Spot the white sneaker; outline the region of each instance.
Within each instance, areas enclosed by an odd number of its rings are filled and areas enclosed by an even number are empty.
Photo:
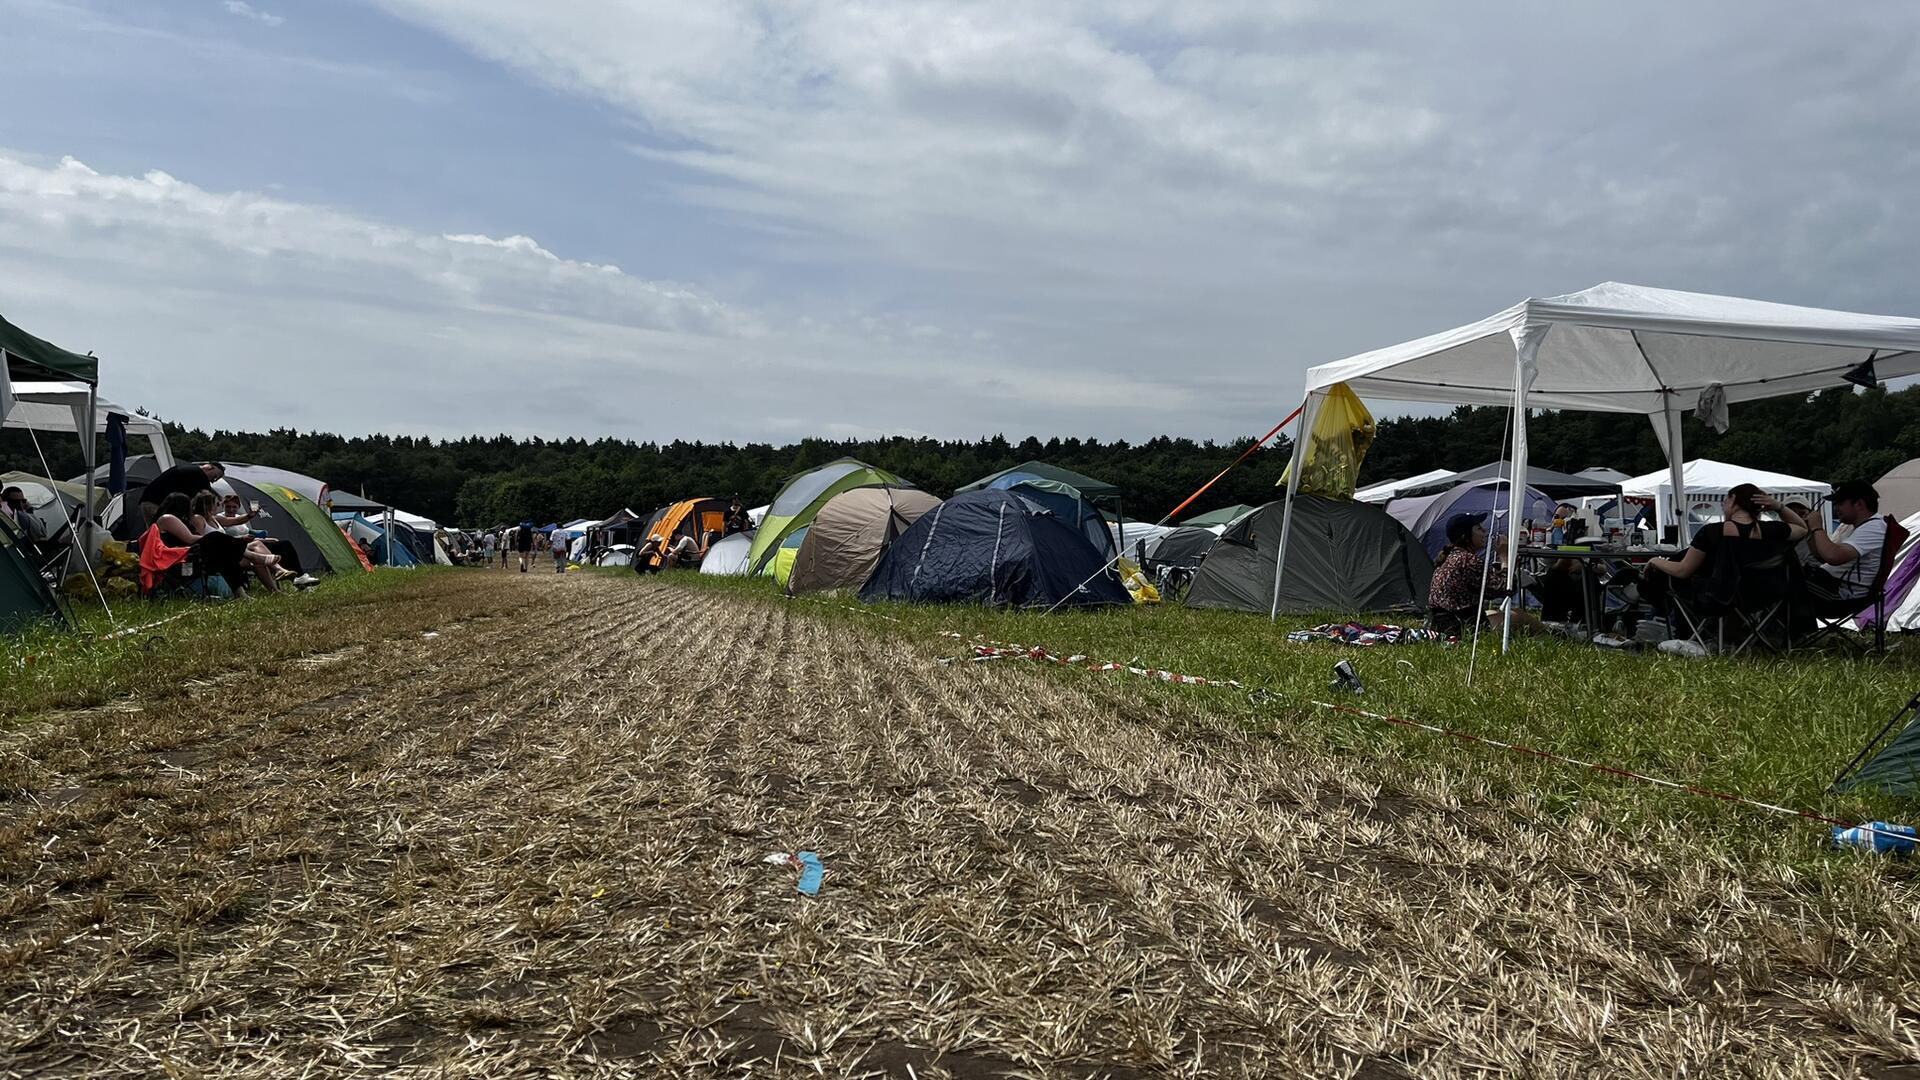
[[[308,588],[318,584],[318,579],[308,573],[303,573],[291,580],[291,584],[297,588]]]

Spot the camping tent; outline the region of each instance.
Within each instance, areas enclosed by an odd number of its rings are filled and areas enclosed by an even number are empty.
[[[81,484],[55,480],[27,472],[12,471],[0,475],[0,487],[19,487],[28,502],[31,514],[39,524],[42,536],[51,541],[77,539],[71,530],[72,524],[79,516],[90,490]],[[110,500],[105,488],[92,488],[94,520],[100,520]]]
[[[917,520],[890,548],[859,595],[863,601],[959,602],[1018,607],[1091,606],[1131,603],[1129,595],[1106,566],[1106,557],[1088,542],[1083,534],[1011,493],[999,490],[976,490],[952,497]]]
[[[47,582],[30,564],[21,552],[10,542],[0,544],[0,633],[17,633],[42,620],[64,622],[63,614]]]
[[[786,587],[791,594],[839,589],[856,590],[863,586],[890,545],[921,516],[941,503],[939,499],[915,489],[880,486],[850,489],[835,496],[818,511],[798,552]]]
[[[1233,504],[1187,518],[1181,524],[1187,526],[1223,526],[1227,525],[1257,508],[1246,504]]]
[[[1217,543],[1224,529],[1219,532],[1209,527],[1184,526],[1161,537],[1148,554],[1155,564],[1192,570],[1198,567]]]
[[[336,512],[331,516],[347,533],[350,538],[365,543],[370,553],[369,559],[373,564],[400,568],[417,566],[420,562],[408,546],[391,538],[378,522],[355,513]]]
[[[1509,518],[1510,484],[1503,480],[1481,480],[1462,484],[1441,493],[1394,500],[1385,506],[1386,512],[1419,538],[1429,558],[1436,558],[1447,543],[1446,525],[1457,514],[1490,515],[1487,525],[1489,532],[1498,535]],[[1523,489],[1519,515],[1510,515],[1513,520],[1544,522],[1552,518],[1559,504],[1535,489]]]
[[[1383,504],[1405,493],[1453,476],[1455,471],[1446,469],[1435,469],[1411,477],[1377,484],[1356,491],[1354,497],[1358,501]]]
[[[995,473],[957,488],[955,494],[992,489],[1013,491],[1040,509],[1054,514],[1064,523],[1081,532],[1096,549],[1109,558],[1122,546],[1132,545],[1136,539],[1133,524],[1121,517],[1111,531],[1106,521],[1094,507],[1094,502],[1112,502],[1117,516],[1120,489],[1112,484],[1043,462],[1031,461]]]
[[[76,481],[90,493],[81,495],[82,505],[99,503],[90,492],[107,483],[111,464],[97,465],[97,436],[108,431],[111,417],[124,416],[126,434],[148,438],[153,456],[163,469],[173,463],[172,451],[160,422],[101,398],[94,385],[74,382],[18,381],[11,384],[10,393],[0,393],[0,406],[5,408],[4,426],[8,428],[71,433],[79,439],[87,472]],[[75,532],[74,541],[90,554],[97,547],[89,526],[83,526]],[[114,511],[103,507],[93,521],[105,524]],[[0,319],[0,347],[4,347],[5,322]]]
[[[1618,481],[1610,482],[1530,465],[1526,471],[1525,486],[1540,491],[1551,499],[1568,500],[1591,496],[1618,495],[1621,487]],[[1510,479],[1515,475],[1510,463],[1499,461],[1418,484],[1404,484],[1396,498],[1400,498],[1434,493],[1452,488],[1460,484],[1489,479]]]
[[[257,486],[264,484],[273,484],[298,494],[307,501],[323,508],[327,507],[331,499],[331,488],[327,483],[316,478],[281,468],[255,465],[238,462],[224,463],[227,474]]]
[[[810,526],[801,526],[789,534],[781,543],[762,573],[773,578],[777,587],[786,590],[791,573]]]
[[[724,499],[707,497],[680,501],[663,508],[654,515],[642,537],[642,544],[650,540],[658,540],[657,553],[652,562],[657,565],[660,561],[658,555],[682,538],[692,538],[696,543],[704,544],[708,534],[723,534],[729,503]]]
[[[1138,521],[1115,521],[1108,524],[1109,533],[1117,551],[1123,529],[1128,549],[1121,553],[1128,558],[1136,558],[1141,547],[1145,548],[1148,558],[1152,556],[1161,538],[1175,531],[1177,526],[1155,524]]]
[[[1721,504],[1731,488],[1743,483],[1752,483],[1784,502],[1799,501],[1812,505],[1831,493],[1831,486],[1822,482],[1704,459],[1695,459],[1684,464],[1683,490],[1688,503],[1688,519],[1695,523],[1720,520]],[[1628,498],[1650,498],[1655,502],[1655,521],[1672,521],[1673,489],[1669,473],[1663,470],[1627,479],[1619,487]]]
[[[810,523],[820,508],[835,495],[851,488],[884,484],[905,487],[913,486],[898,476],[851,458],[843,458],[795,475],[787,480],[757,525],[755,538],[749,557],[750,573],[763,572],[772,559],[774,551],[793,531]]]
[[[1602,466],[1579,469],[1574,475],[1617,485],[1630,479],[1629,475],[1616,469]]]
[[[755,531],[749,530],[722,539],[710,547],[698,570],[703,574],[731,576],[746,576]]]
[[[1431,560],[1416,537],[1382,508],[1366,503],[1300,493],[1291,502],[1297,518],[1288,532],[1290,567],[1280,591],[1280,610],[1354,615],[1371,612],[1424,610],[1433,569]],[[1277,500],[1234,522],[1201,561],[1185,601],[1190,607],[1269,612],[1277,570],[1277,556],[1286,504]]]
[[[1687,504],[1681,418],[1707,400],[1734,403],[1920,374],[1920,320],[1833,311],[1608,282],[1567,296],[1527,300],[1480,322],[1309,369],[1298,433],[1311,430],[1321,406],[1340,383],[1366,398],[1445,403],[1509,405],[1513,408],[1511,459],[1520,476],[1528,465],[1528,409],[1543,408],[1637,414],[1650,419],[1668,460],[1676,504]],[[1296,486],[1306,441],[1295,437],[1293,478]],[[1518,547],[1518,517],[1509,523],[1509,545]]]
[[[297,492],[276,483],[240,480],[236,483],[231,475],[225,481],[244,499],[251,498],[241,488],[248,487],[263,496],[262,506],[271,515],[265,524],[267,531],[284,538],[299,548],[299,541],[291,534],[296,529],[303,530],[328,570],[344,574],[364,568],[360,555],[344,533],[323,509]],[[315,567],[306,564],[308,553],[301,550],[303,565],[309,572],[315,572]],[[290,523],[293,528],[286,527],[281,523]]]
[[[1880,477],[1874,484],[1880,500],[1880,512],[1902,521],[1920,512],[1920,458],[1915,458],[1896,466]]]

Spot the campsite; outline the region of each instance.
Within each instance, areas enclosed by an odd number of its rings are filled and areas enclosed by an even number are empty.
[[[1919,725],[1907,726],[1920,659],[1901,622],[1920,555],[1900,526],[1868,600],[1802,629],[1781,600],[1759,614],[1653,603],[1599,576],[1543,633],[1501,634],[1497,616],[1554,602],[1543,580],[1480,599],[1487,625],[1421,620],[1466,521],[1529,534],[1500,565],[1641,566],[1662,549],[1626,533],[1716,529],[1739,484],[1756,482],[1840,516],[1848,487],[1702,459],[1647,474],[1523,465],[1509,445],[1492,464],[1361,484],[1379,424],[1343,384],[1296,413],[1284,454],[1255,439],[1157,522],[1127,517],[1124,485],[1036,457],[930,493],[899,472],[848,455],[798,469],[752,500],[712,490],[558,521],[454,527],[285,467],[232,462],[177,466],[167,428],[143,426],[150,453],[132,455],[111,410],[71,481],[11,474],[43,501],[6,553],[20,583],[0,710],[7,1052],[34,1071],[140,1074],[181,1065],[271,1076],[304,1067],[489,1076],[570,1068],[701,1073],[1110,1076],[1506,1072],[1838,1072],[1913,1060],[1910,834]],[[243,566],[185,562],[230,579],[230,592],[150,563],[176,505],[147,494],[181,476],[256,511],[234,526],[312,570],[305,586],[253,597]],[[84,431],[97,388],[14,381],[18,404],[6,423]],[[1259,504],[1211,492],[1260,453],[1281,480]],[[1546,523],[1610,539],[1550,544]],[[1890,508],[1910,496],[1897,469],[1884,478]]]
[[[1914,5],[1482,5],[1183,2],[807,4],[469,0],[0,0],[0,677],[0,1080],[562,1079],[997,1080],[1905,1077],[1920,1074],[1920,290],[1907,270],[1920,226],[1920,39]]]

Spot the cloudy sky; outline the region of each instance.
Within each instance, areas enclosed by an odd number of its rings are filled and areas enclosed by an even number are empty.
[[[659,3],[642,0],[0,0],[0,313],[59,344],[100,355],[109,396],[200,427],[766,440],[885,433],[1229,437],[1263,431],[1294,404],[1305,367],[1609,279],[1895,314],[1920,314],[1920,6],[1739,0],[1575,5],[1287,0],[867,0]]]

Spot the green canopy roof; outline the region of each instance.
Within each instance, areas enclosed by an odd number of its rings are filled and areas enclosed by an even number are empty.
[[[1077,490],[1081,497],[1090,500],[1118,496],[1121,492],[1120,488],[1110,483],[1040,461],[1029,461],[987,476],[956,489],[956,494],[987,488],[1000,478],[1010,473],[1026,473],[1069,486]]]
[[[1226,525],[1256,508],[1245,504],[1236,504],[1184,519],[1182,525],[1199,526]]]
[[[98,385],[98,362],[95,358],[72,353],[35,336],[0,318],[0,350],[6,353],[9,378],[30,379],[74,379]]]

